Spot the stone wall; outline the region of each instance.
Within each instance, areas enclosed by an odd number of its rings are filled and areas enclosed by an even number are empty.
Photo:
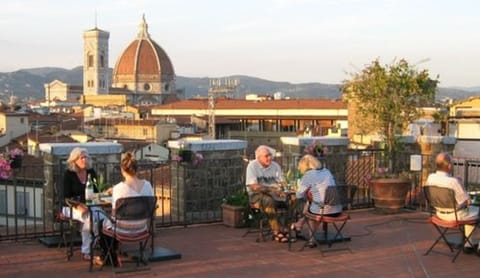
[[[173,162],[172,165],[172,191],[171,217],[173,221],[188,224],[199,222],[212,221],[217,221],[221,219],[221,208],[222,200],[233,193],[244,188],[245,164],[244,157],[244,153],[247,143],[241,140],[215,140],[185,141],[180,140],[168,142]]]
[[[325,155],[323,162],[325,162],[326,166],[333,174],[338,184],[345,184],[346,180],[347,158],[346,153],[349,143],[349,139],[345,137],[334,137],[321,136],[317,137],[281,137],[282,146],[281,151],[283,157],[292,157],[297,161],[292,161],[288,162],[288,165],[282,165],[293,171],[296,171],[299,159],[305,154],[305,148],[312,144],[318,144],[320,143],[327,147],[328,150]]]
[[[44,161],[44,171],[45,179],[44,193],[45,205],[44,209],[45,215],[54,215],[63,200],[63,174],[66,168],[65,162],[73,148],[77,147],[86,148],[96,165],[91,165],[99,171],[103,167],[110,167],[107,165],[119,165],[121,152],[123,148],[121,144],[108,142],[93,142],[91,143],[50,143],[40,144],[39,148]],[[48,217],[45,219],[45,223],[48,227],[53,224],[53,218]],[[113,171],[105,171],[110,173]]]

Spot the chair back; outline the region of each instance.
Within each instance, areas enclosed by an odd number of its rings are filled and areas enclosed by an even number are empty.
[[[431,207],[455,210],[456,206],[455,193],[453,189],[431,185],[426,185],[423,190],[426,199]]]
[[[329,186],[325,189],[324,194],[324,198],[323,202],[318,202],[319,205],[325,205],[332,206],[341,205],[346,209],[351,202],[353,197],[353,187],[350,193],[350,186],[346,185],[336,185],[334,186]],[[313,192],[309,189],[306,193],[306,199],[310,202],[315,202],[313,199]]]
[[[137,220],[144,219],[153,218],[156,207],[156,203],[157,199],[153,196],[137,196],[133,197],[120,198],[116,200],[115,207],[115,218],[118,220]]]
[[[352,200],[352,193],[350,190],[350,186],[346,185],[338,185],[334,186],[328,186],[325,192],[325,197],[324,204],[332,206],[341,205],[344,209],[348,207]]]
[[[423,188],[424,194],[431,212],[432,216],[435,211],[440,208],[446,210],[452,210],[455,214],[455,220],[458,221],[457,206],[455,196],[455,192],[453,189],[432,185],[425,185]]]

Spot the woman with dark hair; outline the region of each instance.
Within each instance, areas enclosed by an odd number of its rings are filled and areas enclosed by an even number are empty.
[[[127,152],[122,157],[120,168],[122,176],[125,177],[123,181],[113,186],[112,193],[112,215],[115,215],[115,205],[117,200],[121,198],[140,196],[154,196],[153,187],[149,181],[141,179],[137,176],[138,164],[132,153]],[[135,230],[133,229],[141,230],[147,228],[147,222],[144,220],[139,220],[137,221],[129,221],[130,229]],[[119,263],[117,257],[118,243],[115,242],[112,254],[111,254],[113,262],[116,266]],[[113,228],[112,224],[109,219],[104,219],[102,230]],[[106,238],[107,236],[102,234],[103,239],[101,243],[110,242],[114,239],[111,238]],[[107,246],[102,246],[105,251]]]

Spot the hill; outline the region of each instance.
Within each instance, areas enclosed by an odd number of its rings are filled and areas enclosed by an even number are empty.
[[[44,99],[44,85],[51,82],[56,79],[69,84],[76,85],[81,85],[83,81],[83,68],[80,66],[72,69],[68,69],[53,67],[48,67],[25,69],[12,72],[0,73],[0,98],[6,100],[9,96],[13,95],[25,100],[36,99]],[[272,95],[277,92],[281,92],[286,96],[293,98],[321,98],[336,99],[340,98],[340,94],[339,90],[340,84],[304,83],[277,82],[244,75],[235,75],[226,77],[240,79],[240,85],[234,97],[242,98],[247,94],[254,93],[264,95]],[[197,97],[206,97],[209,87],[209,78],[194,78],[177,76],[177,80],[176,85],[178,89],[184,89],[186,98]],[[464,88],[441,88],[438,90],[436,98],[439,100],[449,97],[457,100],[480,95],[480,87]]]

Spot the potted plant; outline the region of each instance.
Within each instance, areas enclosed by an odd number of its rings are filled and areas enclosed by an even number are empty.
[[[233,194],[223,199],[222,210],[223,221],[224,225],[231,227],[235,227],[235,228],[244,226],[248,217],[248,210],[249,202],[248,195],[243,189],[237,191]]]
[[[403,169],[399,168],[397,156],[402,147],[399,137],[410,122],[420,117],[422,113],[420,107],[433,104],[438,80],[431,79],[427,70],[417,70],[414,65],[410,65],[406,60],[402,59],[389,65],[381,65],[378,58],[359,72],[351,74],[351,79],[343,82],[342,89],[343,99],[355,110],[353,123],[362,135],[377,135],[381,140],[384,147],[384,156],[383,165],[376,165],[371,168],[380,167],[385,171],[383,181],[388,175],[388,179],[399,179],[398,175]],[[381,193],[391,193],[391,190],[379,190],[373,189],[374,196]],[[373,187],[377,186],[375,173],[373,173],[371,183]],[[410,186],[409,182],[405,182],[400,186]]]
[[[377,168],[372,176],[370,173],[365,178],[371,187],[372,197],[376,210],[383,213],[398,213],[405,205],[405,200],[411,185],[411,181],[409,173],[405,172],[397,173],[391,173],[385,168]]]
[[[22,158],[24,154],[23,152],[24,151],[19,148],[15,148],[9,151],[8,150],[3,153],[0,153],[0,179],[7,179],[11,177],[12,175],[13,169],[16,169],[21,168],[22,164]]]

